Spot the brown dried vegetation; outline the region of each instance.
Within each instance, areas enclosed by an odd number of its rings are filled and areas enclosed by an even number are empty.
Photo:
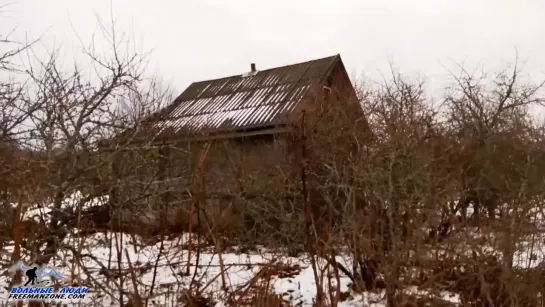
[[[542,306],[545,271],[530,258],[522,266],[515,259],[522,243],[544,238],[541,218],[545,197],[545,129],[532,116],[531,109],[541,105],[541,84],[524,84],[517,66],[489,78],[473,75],[461,68],[452,74],[454,82],[439,102],[429,100],[422,83],[409,80],[395,72],[381,86],[361,86],[356,100],[351,89],[334,87],[333,95],[309,97],[309,104],[293,122],[291,133],[240,139],[159,143],[149,140],[135,142],[126,131],[136,131],[142,120],[170,98],[156,83],[142,82],[141,56],[122,56],[117,43],[113,41],[111,58],[102,58],[90,51],[86,53],[97,65],[97,76],[88,80],[80,70],[64,73],[56,53],[25,71],[26,83],[0,80],[0,194],[3,217],[0,221],[0,247],[15,243],[14,260],[27,257],[46,264],[62,247],[62,239],[79,228],[79,234],[113,231],[159,240],[186,232],[205,239],[219,254],[235,245],[247,250],[256,250],[258,245],[311,257],[317,283],[317,306],[336,305],[341,297],[340,289],[323,292],[318,259],[325,259],[334,269],[328,274],[330,281],[342,274],[351,277],[353,292],[385,290],[388,306],[450,306],[436,294],[428,298],[411,296],[403,291],[412,286],[434,294],[446,290],[460,295],[463,306]],[[253,306],[282,306],[286,302],[270,290],[271,279],[292,274],[297,268],[270,265],[255,277],[261,280],[231,294],[233,304]],[[209,306],[212,302],[192,283],[177,302],[185,306]],[[0,54],[0,74],[16,69],[9,59],[32,45]],[[120,275],[118,297],[120,305],[148,302],[136,294],[126,295]],[[21,219],[27,209],[22,203],[50,209],[35,220]],[[77,190],[85,197],[76,207],[64,208],[63,200]],[[106,204],[83,209],[85,201],[108,195]],[[351,258],[353,267],[344,267],[334,259],[339,256]],[[187,249],[198,255],[204,244],[193,241]],[[31,255],[22,255],[22,249],[30,251]]]

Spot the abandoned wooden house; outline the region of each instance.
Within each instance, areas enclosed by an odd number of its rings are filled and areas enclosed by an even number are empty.
[[[363,115],[355,92],[340,55],[328,57],[291,65],[261,70],[251,63],[249,71],[233,76],[193,83],[169,105],[144,121],[137,131],[131,133],[131,142],[148,145],[149,153],[124,158],[125,170],[117,170],[125,175],[138,173],[138,180],[131,180],[140,184],[139,192],[135,191],[135,185],[123,187],[124,194],[155,195],[156,202],[150,202],[150,198],[146,196],[146,204],[160,203],[172,209],[177,204],[189,203],[199,194],[208,205],[222,209],[222,203],[239,196],[259,195],[265,197],[278,187],[282,189],[289,189],[290,181],[298,175],[297,158],[300,151],[302,128],[305,120],[321,124],[316,118],[324,108],[343,112],[355,120]],[[150,161],[150,155],[155,157],[153,165],[144,161]],[[325,124],[332,119],[324,118],[320,120]]]

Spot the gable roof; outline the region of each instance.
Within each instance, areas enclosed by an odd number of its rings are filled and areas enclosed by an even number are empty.
[[[152,117],[144,129],[156,136],[189,135],[201,133],[212,133],[254,130],[275,127],[286,123],[287,115],[291,114],[313,86],[321,83],[330,75],[335,65],[341,62],[340,54],[330,57],[259,71],[248,76],[238,75],[212,80],[194,82],[168,106]]]

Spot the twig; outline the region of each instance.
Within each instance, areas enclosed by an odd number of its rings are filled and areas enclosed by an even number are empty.
[[[127,259],[130,272],[133,285],[135,293],[135,298],[134,303],[135,307],[143,307],[142,299],[139,293],[138,288],[138,284],[135,272],[132,266],[131,260],[127,250],[125,247],[124,251]]]
[[[147,306],[148,304],[148,300],[153,294],[155,284],[156,280],[158,266],[160,258],[163,252],[164,246],[164,237],[161,237],[161,239],[159,251],[157,258],[155,262],[152,281],[150,288],[150,291],[149,295],[146,299],[146,301],[145,305]]]

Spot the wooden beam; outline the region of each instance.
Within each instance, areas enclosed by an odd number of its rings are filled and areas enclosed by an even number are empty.
[[[220,140],[235,139],[255,136],[268,135],[272,135],[288,133],[293,130],[289,127],[273,127],[275,128],[262,129],[258,130],[246,131],[237,131],[214,134],[215,135],[198,135],[198,134],[190,136],[172,136],[167,139],[163,138],[149,141],[150,146],[161,146],[177,144],[181,143],[194,142],[206,142],[214,140]],[[147,142],[145,141],[135,140],[134,143]]]

